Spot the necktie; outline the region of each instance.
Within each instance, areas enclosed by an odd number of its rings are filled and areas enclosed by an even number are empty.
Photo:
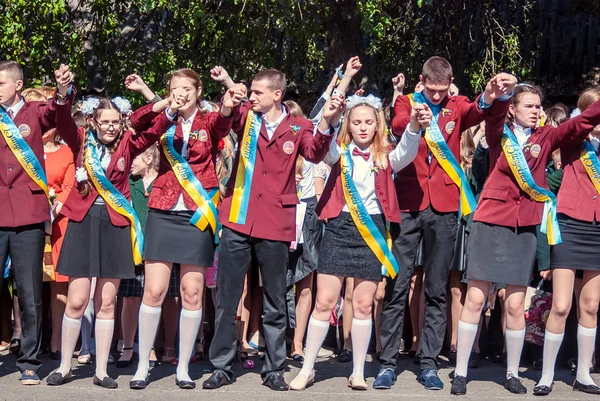
[[[355,156],[359,156],[363,157],[364,160],[367,161],[369,160],[370,154],[369,152],[363,152],[358,149],[359,148],[354,148],[352,152],[352,155]]]
[[[11,109],[9,109],[8,112],[8,114],[12,121],[13,119],[14,121],[15,114],[13,110]]]

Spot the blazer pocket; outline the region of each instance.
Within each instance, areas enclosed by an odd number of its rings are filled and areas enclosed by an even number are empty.
[[[484,190],[481,196],[482,196],[483,199],[490,199],[497,200],[502,202],[506,202],[508,195],[508,190],[504,189],[499,189],[489,188],[485,190]]]
[[[289,194],[282,194],[280,195],[281,199],[281,203],[283,207],[290,206],[294,206],[300,203],[297,194],[293,193]]]
[[[38,186],[38,185],[34,183],[30,183],[28,184],[32,194],[34,194],[43,193],[43,189]]]
[[[455,185],[453,180],[446,174],[444,174],[444,181],[445,185],[449,186],[450,185]]]

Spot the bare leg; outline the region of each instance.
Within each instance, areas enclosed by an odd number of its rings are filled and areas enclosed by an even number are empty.
[[[133,349],[136,331],[138,324],[138,316],[142,298],[140,297],[123,297],[123,306],[121,314],[121,323],[123,334],[123,350],[119,360],[128,361],[133,357]]]
[[[353,313],[352,304],[353,300],[354,280],[353,278],[346,278],[346,284],[344,298],[343,313],[342,317],[343,323],[343,331],[344,343],[343,347],[345,350],[352,351],[351,332],[352,323],[353,319]]]
[[[376,352],[379,354],[381,351],[380,328],[381,315],[383,307],[383,301],[385,294],[386,278],[382,278],[384,279],[378,283],[377,289],[375,294],[374,303],[374,322],[375,326],[376,346]]]
[[[291,353],[293,355],[303,355],[303,342],[312,306],[312,297],[313,273],[310,274],[298,282],[296,284],[296,327],[294,330],[294,335]]]
[[[52,333],[51,338],[51,351],[61,351],[61,329],[63,317],[66,307],[68,283],[64,282],[50,282],[51,297],[51,301],[50,305],[51,311]]]

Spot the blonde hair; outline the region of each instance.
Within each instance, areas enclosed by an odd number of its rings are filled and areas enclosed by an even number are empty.
[[[48,98],[39,90],[35,88],[28,88],[24,90],[23,90],[21,94],[23,98],[24,98],[26,102],[36,102],[34,101],[43,102],[47,102]]]
[[[461,137],[460,142],[460,162],[461,166],[465,171],[471,167],[472,161],[473,156],[475,151],[475,146],[473,138],[479,129],[479,126],[469,128],[469,129],[465,131]]]
[[[283,102],[288,108],[290,113],[292,116],[301,117],[305,117],[304,113],[301,108],[299,104],[294,101],[290,100],[288,100]]]
[[[370,146],[370,152],[373,158],[375,165],[380,168],[386,169],[388,165],[388,154],[390,150],[390,144],[386,134],[385,117],[382,109],[376,109],[370,105],[365,103],[366,104],[360,104],[348,110],[344,114],[344,118],[338,137],[339,142],[347,145],[352,142],[353,139],[350,130],[350,125],[351,121],[350,117],[353,111],[359,107],[365,107],[370,108],[374,112],[376,119],[376,126],[374,138]]]
[[[600,88],[590,88],[592,89],[587,89],[581,93],[578,100],[577,105],[581,112],[583,112],[594,103],[600,99]]]

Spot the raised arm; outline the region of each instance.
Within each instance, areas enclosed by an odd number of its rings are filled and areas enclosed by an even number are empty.
[[[564,122],[556,128],[552,128],[550,132],[552,143],[552,150],[562,147],[582,143],[591,131],[598,125],[600,125],[600,101],[596,101],[595,103],[579,115]]]
[[[428,109],[427,105],[415,104],[411,110],[410,122],[406,128],[404,133],[395,149],[389,155],[389,160],[393,173],[396,173],[411,163],[417,155],[421,136],[419,131],[427,128],[431,122],[431,114]]]
[[[124,83],[125,87],[130,90],[137,92],[143,95],[145,99],[148,103],[153,103],[161,100],[161,97],[155,93],[149,88],[145,82],[139,75],[135,74],[131,74],[126,77]]]

